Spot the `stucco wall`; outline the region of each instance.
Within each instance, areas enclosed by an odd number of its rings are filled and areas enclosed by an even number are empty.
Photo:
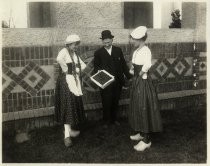
[[[70,2],[72,3],[67,2],[63,3],[64,2],[53,2],[55,3],[51,3],[51,9],[52,19],[54,27],[62,27],[75,28],[80,27],[78,28],[84,27],[105,28],[123,28],[123,3],[119,2]]]
[[[64,42],[67,35],[71,33],[76,33],[80,36],[82,41],[81,45],[100,45],[101,43],[100,37],[102,29],[94,29],[90,28],[80,29],[56,28],[32,28],[28,29],[3,29],[2,33],[3,39],[2,37],[3,46],[24,46],[39,45],[44,46],[59,45],[63,45]],[[205,34],[197,33],[197,28],[196,30],[190,29],[148,29],[148,43],[166,43],[189,42],[205,42],[206,38]],[[119,29],[110,29],[115,37],[114,39],[114,43],[119,44],[128,44],[129,40],[128,37],[131,30]]]

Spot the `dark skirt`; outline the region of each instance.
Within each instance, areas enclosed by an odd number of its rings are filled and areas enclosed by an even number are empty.
[[[58,77],[55,90],[55,118],[57,122],[65,124],[69,124],[73,126],[78,126],[78,124],[84,122],[85,119],[84,110],[82,99],[82,97],[80,96],[76,96],[69,90],[68,85],[66,81],[66,77],[65,74],[60,74]]]
[[[139,76],[134,76],[132,82],[130,94],[130,103],[128,116],[129,120],[129,122],[133,130],[140,132],[148,133],[153,132],[158,132],[162,131],[162,125],[160,113],[158,105],[157,93],[156,92],[151,79],[148,74],[148,79],[143,79]]]

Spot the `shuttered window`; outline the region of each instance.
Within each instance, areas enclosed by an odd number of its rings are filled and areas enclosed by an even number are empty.
[[[147,26],[149,28],[153,28],[153,3],[151,2],[124,2],[124,28],[128,29],[130,28],[134,28],[141,25]]]
[[[34,28],[47,27],[51,27],[51,23],[50,8],[50,2],[29,2],[29,20],[28,18],[29,22],[28,23],[30,28]]]

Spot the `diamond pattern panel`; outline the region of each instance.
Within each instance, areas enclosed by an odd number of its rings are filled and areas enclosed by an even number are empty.
[[[153,59],[154,63],[150,71],[151,71],[151,75],[153,79],[164,80],[169,78],[172,79],[181,79],[186,76],[184,75],[187,73],[191,73],[192,69],[192,63],[188,63],[192,61],[187,61],[186,58],[180,57],[176,57],[178,58],[162,59],[158,59],[154,60]],[[93,61],[92,63],[93,58],[89,58],[87,65],[86,71],[84,72],[83,81],[84,88],[90,91],[94,91],[98,88],[92,82],[89,78],[92,74],[93,70]]]
[[[8,76],[3,73],[2,76],[2,89],[4,90],[11,84],[12,80],[12,79],[8,77]]]
[[[207,62],[202,61],[204,62],[200,62],[199,67],[199,71],[206,71],[206,66],[207,68],[206,63]]]
[[[162,61],[156,69],[161,76],[162,76],[166,73],[167,69],[167,67]]]
[[[159,81],[165,81],[165,79],[169,79],[172,81],[176,81],[180,79],[184,79],[184,77],[191,76],[192,76],[192,60],[189,60],[189,57],[184,57],[180,55],[176,58],[164,58],[154,59],[152,60],[153,64],[150,70],[151,75],[152,79],[155,79]],[[87,66],[82,76],[83,82],[83,86],[86,90],[91,91],[95,91],[98,89],[96,85],[90,80],[90,76],[94,75],[93,74],[93,57],[88,57],[85,61],[85,62],[87,65]]]
[[[181,75],[185,68],[185,66],[181,63],[183,62],[178,62],[178,63],[175,67],[176,72],[180,75]]]
[[[35,96],[39,91],[46,83],[50,78],[50,76],[41,68],[37,64],[32,61],[28,63],[19,74],[14,73],[10,68],[5,65],[3,65],[3,73],[5,73],[7,77],[8,77],[12,80],[9,84],[3,91],[3,95],[7,95],[14,89],[16,85],[19,85],[33,96]]]
[[[190,72],[191,74],[192,72],[192,61],[191,61],[188,59],[181,56],[176,57],[178,58],[168,58],[158,59],[154,64],[151,69],[151,72],[153,76],[154,74],[153,78],[155,78],[155,77],[160,80],[162,80],[168,78],[174,78],[181,79],[185,76],[188,76]]]
[[[28,73],[28,74],[24,79],[25,83],[26,82],[34,88],[41,80],[43,78],[37,73],[33,70],[32,71]]]

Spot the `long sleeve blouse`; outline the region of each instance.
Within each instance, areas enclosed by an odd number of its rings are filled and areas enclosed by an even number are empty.
[[[85,69],[86,65],[79,57],[77,58],[77,56],[75,52],[73,54],[73,56],[72,56],[75,63],[76,69],[76,78],[72,75],[74,74],[69,74],[68,71],[68,65],[66,64],[72,63],[72,60],[70,55],[69,54],[68,50],[65,48],[63,48],[59,53],[57,57],[57,61],[59,64],[61,68],[64,73],[67,73],[66,75],[66,79],[69,89],[74,95],[79,96],[83,95],[82,93],[80,80],[79,75],[79,64],[80,61],[81,71]],[[79,60],[79,62],[78,63],[78,58]]]
[[[142,76],[143,79],[147,79],[147,73],[150,68],[151,68],[152,64],[151,59],[152,59],[152,55],[150,49],[146,46],[141,47],[143,48],[139,48],[134,51],[132,59],[132,63],[138,65],[142,65],[142,69],[141,69],[144,74]]]

